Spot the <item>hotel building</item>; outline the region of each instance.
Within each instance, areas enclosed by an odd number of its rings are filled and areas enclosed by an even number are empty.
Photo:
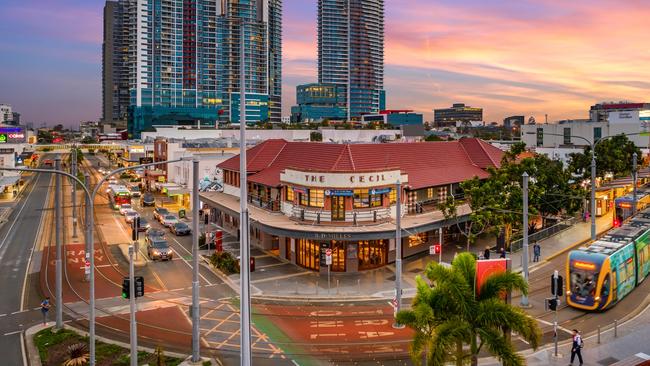
[[[324,250],[331,249],[333,253],[332,272],[356,272],[382,267],[395,260],[396,216],[402,215],[403,257],[427,251],[437,240],[437,230],[456,223],[447,221],[437,206],[450,195],[462,200],[459,183],[474,177],[487,178],[489,167],[498,167],[502,156],[502,151],[478,139],[464,139],[450,142],[375,144],[331,144],[267,140],[247,151],[247,166],[251,228],[250,243],[297,265],[317,271],[324,270]],[[218,165],[223,171],[224,192],[207,192],[200,195],[204,209],[209,210],[212,222],[236,234],[239,228],[239,157],[234,157]],[[458,210],[460,221],[464,220],[469,212],[468,205],[460,203]],[[401,190],[401,212],[397,212],[397,189]]]

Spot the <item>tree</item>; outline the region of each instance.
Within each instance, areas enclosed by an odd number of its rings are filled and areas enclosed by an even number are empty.
[[[542,337],[537,323],[522,310],[503,301],[502,294],[517,291],[528,295],[528,287],[521,275],[510,272],[492,274],[486,278],[479,290],[475,289],[476,273],[476,261],[471,253],[462,253],[455,258],[450,269],[431,261],[424,272],[430,283],[417,276],[417,292],[410,310],[404,310],[396,313],[396,321],[413,329],[415,333],[410,349],[410,353],[414,363],[419,366],[424,352],[428,365],[441,365],[448,361],[460,366],[469,363],[477,366],[479,353],[485,348],[505,365],[510,366],[525,365],[525,360],[517,353],[508,336],[509,330],[514,330],[536,350]]]
[[[629,140],[627,136],[621,134],[598,142],[596,146],[596,175],[602,177],[607,173],[611,173],[616,177],[630,176],[632,169],[632,156],[635,152],[640,159],[642,156],[641,150],[637,148],[635,144]],[[586,147],[583,153],[576,153],[570,154],[570,158],[569,167],[572,173],[585,179],[591,179],[591,164],[592,154],[591,147]]]
[[[323,138],[321,132],[317,131],[312,131],[310,134],[310,141],[315,142],[321,142]]]
[[[431,142],[440,141],[445,141],[442,138],[434,134],[429,134],[425,139],[425,141]]]
[[[85,144],[95,144],[99,142],[94,138],[90,136],[86,136],[82,139],[82,143]]]

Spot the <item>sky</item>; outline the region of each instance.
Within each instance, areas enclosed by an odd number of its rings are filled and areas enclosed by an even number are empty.
[[[501,121],[509,115],[533,116],[541,122],[547,113],[549,121],[588,117],[589,105],[604,101],[650,101],[650,47],[647,40],[650,35],[650,0],[385,0],[385,85],[388,109],[411,109],[424,114],[426,120],[433,120],[433,108],[443,108],[457,102],[484,108],[484,121]],[[74,125],[83,120],[97,120],[101,115],[101,57],[103,0],[3,0],[0,25],[0,103],[10,103],[27,122]],[[317,81],[317,0],[283,0],[283,114],[288,115],[290,106],[295,103],[295,85]]]

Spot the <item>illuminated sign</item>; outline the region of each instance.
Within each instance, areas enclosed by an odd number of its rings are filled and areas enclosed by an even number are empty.
[[[378,186],[395,185],[401,179],[402,184],[407,182],[407,177],[401,174],[400,170],[389,170],[380,172],[368,173],[325,173],[303,172],[296,170],[286,169],[281,174],[281,181],[302,186],[325,188],[339,188],[347,190],[351,188],[373,188]],[[388,193],[391,188],[375,188],[375,194]]]
[[[633,204],[625,202],[624,203],[620,203],[619,206],[621,208],[631,208]]]
[[[588,270],[592,271],[596,269],[596,265],[594,263],[578,261],[574,261],[573,264],[574,267],[578,269]]]
[[[0,143],[7,143],[8,139],[8,135],[4,133],[0,133]]]

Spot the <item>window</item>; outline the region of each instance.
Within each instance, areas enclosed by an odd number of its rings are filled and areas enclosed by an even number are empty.
[[[365,208],[370,207],[370,205],[368,189],[355,189],[354,192],[354,208]]]
[[[593,133],[593,137],[594,141],[595,142],[601,139],[602,137],[602,127],[594,127]]]
[[[566,145],[570,145],[572,144],[571,137],[571,128],[564,128],[563,131],[563,144]]]
[[[537,128],[536,145],[538,147],[542,147],[544,142],[544,129],[542,128]]]
[[[286,201],[293,202],[294,200],[294,192],[292,187],[287,187],[286,197]]]
[[[433,199],[434,192],[434,188],[428,188],[427,191],[427,199],[429,200]]]
[[[320,189],[310,189],[309,192],[309,206],[314,207],[324,207],[324,190]]]
[[[370,195],[370,206],[373,207],[378,207],[382,206],[382,199],[383,195],[381,194],[376,194],[374,195]]]
[[[390,194],[389,192],[390,204],[395,204],[397,200],[397,190],[395,189],[391,189]]]
[[[427,243],[429,239],[429,235],[428,232],[422,232],[408,237],[408,244],[409,248],[412,247],[418,246]]]

